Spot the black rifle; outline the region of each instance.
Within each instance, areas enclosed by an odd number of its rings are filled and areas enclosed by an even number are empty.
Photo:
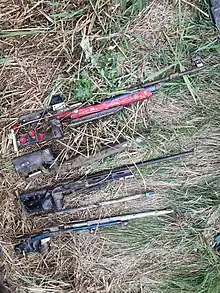
[[[78,180],[70,180],[62,182],[61,183],[51,187],[45,187],[39,190],[34,191],[30,191],[26,193],[20,195],[20,200],[24,209],[28,213],[37,213],[41,212],[62,211],[63,205],[63,200],[64,196],[73,192],[76,192],[98,188],[109,182],[116,180],[120,180],[133,177],[135,177],[131,170],[140,167],[148,166],[153,164],[162,162],[174,159],[178,159],[194,153],[193,151],[187,151],[187,152],[151,160],[136,163],[109,170],[102,171],[84,176]]]

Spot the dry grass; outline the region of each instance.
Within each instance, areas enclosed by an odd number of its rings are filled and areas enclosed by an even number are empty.
[[[184,55],[182,47],[173,48],[171,40],[176,44],[182,45],[189,35],[195,42],[198,36],[190,35],[190,25],[186,30],[181,27],[181,21],[186,21],[188,15],[195,12],[194,8],[184,2],[181,13],[178,5],[165,0],[157,1],[149,1],[149,6],[137,15],[125,16],[116,1],[13,1],[0,2],[0,95],[1,104],[0,123],[1,128],[0,169],[1,186],[0,237],[3,250],[2,262],[5,284],[14,292],[33,292],[37,293],[56,292],[91,292],[110,293],[156,292],[162,277],[168,278],[172,266],[179,266],[198,256],[189,248],[193,240],[186,240],[185,226],[191,228],[193,220],[188,216],[178,216],[162,221],[162,227],[147,221],[131,225],[135,246],[139,239],[139,232],[143,240],[138,251],[129,249],[129,227],[112,229],[113,238],[106,232],[91,234],[87,231],[51,240],[51,251],[45,256],[34,254],[27,258],[17,256],[13,250],[14,236],[24,232],[32,232],[47,225],[73,220],[95,218],[145,210],[169,207],[172,190],[179,190],[183,187],[189,192],[190,188],[219,177],[219,122],[218,91],[219,83],[213,72],[189,79],[188,83],[184,81],[176,81],[155,94],[151,102],[134,105],[114,117],[76,128],[66,127],[65,138],[58,142],[48,143],[57,154],[63,159],[72,157],[78,154],[89,156],[110,143],[115,143],[123,139],[141,138],[142,142],[139,147],[83,169],[75,170],[70,174],[61,173],[49,175],[34,181],[27,181],[17,175],[12,169],[10,161],[14,154],[8,139],[8,130],[17,117],[44,106],[53,93],[61,93],[69,104],[75,100],[87,101],[87,97],[75,90],[81,86],[88,92],[88,102],[102,99],[107,95],[129,85],[154,76],[156,72],[169,72],[188,57],[188,52]],[[53,183],[58,179],[78,177],[78,175],[150,158],[195,148],[195,156],[186,159],[135,171],[136,178],[125,182],[115,183],[100,190],[78,196],[74,195],[66,198],[66,206],[77,206],[89,204],[101,200],[125,196],[145,190],[155,190],[156,198],[122,204],[116,206],[89,211],[68,216],[33,217],[21,218],[20,209],[17,199],[18,193],[31,188]],[[85,60],[86,48],[82,49],[80,43],[87,38],[93,49],[93,56]],[[200,99],[197,106],[188,88],[191,87]],[[204,233],[209,239],[213,231],[210,227]],[[210,215],[210,219],[218,219],[216,212]],[[28,148],[18,153],[22,154],[33,149]],[[207,36],[215,33],[210,27]],[[171,229],[175,240],[170,240]],[[213,221],[209,221],[209,226],[213,225]],[[157,230],[160,235],[153,235]]]

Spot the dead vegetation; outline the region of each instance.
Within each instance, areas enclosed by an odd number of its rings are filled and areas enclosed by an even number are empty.
[[[189,261],[199,259],[198,252],[192,249],[196,236],[187,232],[194,229],[194,212],[179,216],[181,209],[172,197],[174,190],[185,195],[194,194],[190,189],[219,177],[219,113],[218,98],[219,78],[218,67],[188,79],[176,81],[161,89],[150,102],[134,105],[113,117],[76,128],[66,127],[64,140],[47,144],[63,159],[80,154],[88,157],[106,145],[128,139],[140,138],[142,142],[139,147],[83,169],[75,170],[69,174],[61,172],[28,182],[15,173],[9,161],[15,155],[8,139],[8,130],[17,117],[43,107],[54,93],[60,93],[69,104],[78,101],[91,103],[102,99],[126,86],[159,76],[189,63],[189,55],[198,49],[210,60],[218,60],[214,39],[216,35],[210,23],[206,31],[200,23],[195,25],[190,18],[196,12],[202,18],[205,14],[194,7],[200,7],[201,0],[191,6],[182,1],[150,1],[144,10],[135,12],[128,7],[123,11],[119,1],[4,1],[0,2],[0,94],[1,108],[0,119],[1,133],[0,166],[1,185],[0,238],[3,249],[2,262],[5,284],[14,292],[57,292],[62,293],[109,292],[160,292],[160,281],[168,279],[172,272],[172,267],[178,268]],[[135,171],[136,178],[125,182],[120,182],[89,193],[66,198],[66,206],[80,206],[103,200],[125,196],[145,190],[154,190],[157,195],[153,198],[80,213],[68,216],[30,217],[21,217],[20,209],[17,198],[19,193],[32,187],[38,188],[64,178],[77,177],[82,174],[186,150],[195,148],[195,155],[186,159]],[[36,254],[25,257],[16,255],[13,249],[15,235],[34,232],[45,226],[73,220],[87,219],[169,207],[173,204],[177,207],[177,215],[171,218],[142,221],[125,227],[94,233],[85,232],[72,234],[51,240],[51,251],[45,256]],[[209,205],[204,215],[198,210],[199,218],[219,218]],[[205,230],[204,234],[210,239],[212,227]],[[189,202],[196,204],[200,191]],[[19,155],[34,149],[28,148],[19,152]],[[211,47],[210,52],[203,48]],[[186,199],[183,206],[189,205]],[[191,34],[192,26],[196,31]]]

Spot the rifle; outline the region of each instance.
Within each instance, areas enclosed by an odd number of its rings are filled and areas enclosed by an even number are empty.
[[[80,104],[73,105],[73,109],[67,110],[65,104],[59,95],[53,96],[49,108],[39,110],[33,113],[22,116],[18,119],[18,123],[12,126],[11,131],[11,136],[14,148],[17,153],[19,147],[24,147],[28,145],[62,138],[63,134],[62,125],[70,125],[75,127],[83,124],[115,114],[124,109],[124,107],[137,102],[147,100],[151,97],[153,92],[160,88],[157,84],[166,82],[188,75],[195,73],[203,69],[203,67],[198,65],[197,61],[196,63],[197,67],[187,71],[181,72],[177,72],[166,77],[123,90],[125,93],[109,98],[98,104],[88,106],[78,107]]]
[[[61,182],[61,183],[51,187],[45,187],[41,189],[34,191],[29,191],[20,195],[19,198],[23,208],[27,213],[35,213],[57,211],[62,211],[63,207],[63,199],[65,195],[77,192],[99,188],[105,184],[112,181],[117,180],[121,180],[134,177],[132,170],[139,167],[143,167],[158,163],[163,162],[174,159],[177,159],[193,154],[193,151],[188,151],[186,152],[146,161],[136,163],[124,166],[110,170],[107,170],[87,175],[77,180],[70,180]]]
[[[91,164],[95,162],[103,159],[109,156],[114,155],[134,146],[135,142],[124,141],[124,142],[117,144],[113,145],[109,145],[108,147],[103,149],[93,156],[89,157],[89,158],[81,155],[71,159],[61,162],[56,158],[50,148],[43,149],[23,155],[19,157],[12,159],[12,163],[16,171],[21,175],[25,177],[32,177],[38,175],[43,172],[50,172],[50,171],[58,168],[65,172],[78,168],[85,165]]]
[[[91,231],[95,231],[99,228],[109,227],[123,225],[127,225],[128,221],[148,217],[154,216],[154,217],[167,215],[173,213],[173,210],[160,210],[156,211],[151,211],[133,214],[129,214],[120,216],[116,216],[107,218],[69,223],[44,229],[42,232],[33,235],[25,236],[21,236],[16,239],[20,241],[15,247],[15,251],[19,253],[24,253],[24,254],[32,252],[41,252],[39,253],[47,252],[49,248],[47,243],[49,239],[67,234],[70,232],[84,231],[87,230]]]
[[[21,116],[16,124],[11,127],[11,135],[15,151],[17,151],[19,147],[23,147],[28,145],[62,138],[63,136],[62,124],[76,126],[114,114],[123,109],[124,107],[136,102],[147,100],[152,96],[152,92],[156,90],[156,86],[138,91],[133,91],[133,93],[120,95],[110,98],[99,104],[81,107],[73,110],[62,111],[57,113],[57,109],[63,109],[63,102],[61,96],[56,96],[52,97],[52,105],[47,109],[38,110],[37,112],[22,116]],[[62,106],[58,105],[62,104]]]

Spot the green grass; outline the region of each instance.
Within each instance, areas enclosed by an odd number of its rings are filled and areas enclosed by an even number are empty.
[[[207,229],[212,229],[211,224],[213,224],[211,220],[219,217],[220,213],[220,192],[219,183],[217,179],[210,179],[209,182],[202,183],[192,186],[179,188],[174,189],[170,191],[169,201],[170,205],[173,209],[179,213],[187,213],[193,229],[199,228],[203,232]]]
[[[0,38],[15,37],[21,37],[35,35],[43,33],[43,34],[50,33],[55,33],[53,32],[55,31],[42,28],[32,28],[27,30],[23,30],[7,31],[0,31]]]
[[[183,227],[177,222],[178,218],[179,217],[172,216],[168,217],[158,218],[152,219],[148,219],[136,221],[130,221],[127,226],[120,228],[114,228],[106,230],[102,233],[110,242],[113,250],[121,251],[121,252],[126,254],[135,253],[143,253],[149,249],[153,248],[155,252],[163,247],[165,247],[170,250],[174,249],[173,250],[179,253],[192,253],[194,250],[194,239],[201,233],[201,229],[197,228],[197,229],[191,227],[190,225]]]
[[[131,16],[136,14],[143,10],[147,5],[148,0],[123,0],[117,0],[116,3],[117,1],[120,5],[120,9],[123,15],[126,16]]]
[[[56,19],[60,19],[64,20],[65,19],[69,19],[80,15],[86,12],[87,10],[88,12],[88,6],[85,7],[79,10],[70,12],[66,12],[54,13],[50,15],[51,18]]]
[[[174,8],[176,18],[172,26],[161,34],[160,39],[153,48],[151,40],[136,32],[131,33],[130,28],[138,21],[141,29],[148,31],[149,25],[141,27],[144,14],[138,19],[140,12],[148,13],[148,6],[153,2],[141,0],[118,1],[91,0],[81,7],[76,6],[72,7],[69,1],[50,1],[43,3],[52,9],[47,14],[52,20],[47,29],[37,27],[29,28],[27,23],[23,28],[12,30],[4,30],[0,32],[0,38],[6,38],[8,42],[12,40],[33,40],[37,33],[48,39],[48,43],[55,43],[57,58],[55,64],[61,64],[61,75],[55,77],[51,88],[49,78],[46,86],[36,96],[49,91],[45,104],[47,104],[53,94],[61,94],[69,105],[78,101],[88,105],[100,101],[133,85],[159,78],[180,71],[192,68],[191,57],[199,53],[207,67],[201,72],[163,84],[145,108],[141,108],[137,115],[139,119],[137,123],[133,123],[134,117],[126,128],[126,123],[131,117],[131,109],[119,113],[102,124],[88,125],[91,136],[103,125],[107,128],[107,134],[101,135],[114,138],[121,132],[119,138],[135,138],[140,135],[146,139],[140,146],[140,151],[149,159],[183,151],[195,147],[195,156],[173,162],[169,162],[141,169],[141,174],[135,170],[137,185],[132,187],[138,190],[142,177],[156,189],[163,204],[163,208],[173,208],[176,212],[170,217],[129,222],[128,226],[102,230],[101,235],[111,249],[103,252],[101,247],[98,255],[93,256],[93,246],[87,243],[81,233],[78,241],[64,251],[65,257],[59,261],[65,266],[71,253],[75,263],[84,269],[84,254],[88,250],[87,271],[73,267],[73,271],[84,281],[81,274],[82,270],[87,284],[94,284],[93,291],[103,287],[119,292],[123,281],[126,290],[133,291],[128,278],[124,280],[118,279],[113,267],[111,262],[113,258],[120,268],[124,255],[128,262],[130,256],[151,258],[151,252],[154,256],[155,266],[160,272],[160,280],[156,275],[151,277],[157,285],[151,292],[169,293],[219,293],[219,258],[212,250],[210,240],[218,227],[216,223],[219,216],[220,195],[218,181],[213,177],[219,175],[217,170],[219,147],[219,141],[217,133],[220,124],[219,113],[220,60],[219,55],[220,45],[217,39],[216,31],[207,15],[208,11],[207,1],[197,1],[196,5],[203,13],[179,0]],[[32,277],[24,262],[19,278],[26,287],[34,285],[48,289],[49,281],[57,283],[63,276],[59,265],[55,268],[56,257],[49,259],[45,258],[45,278]],[[90,167],[91,172],[123,164],[123,157],[115,156]],[[87,139],[82,148],[77,143],[71,147],[86,153],[85,144],[96,148],[96,133],[91,140]],[[85,50],[80,45],[81,39],[88,37],[92,52],[90,58],[85,58]],[[38,87],[38,73],[34,77],[27,75],[30,80],[23,86],[29,88],[30,84]],[[118,186],[108,185],[104,191],[108,194],[116,194]],[[14,59],[6,54],[0,60],[0,65],[8,65],[6,61]],[[76,130],[71,129],[71,139],[81,132],[81,127]],[[1,163],[3,172],[9,170],[9,164],[5,161]],[[31,263],[31,269],[41,269],[38,261]],[[139,152],[129,153],[135,162]],[[112,287],[108,280],[114,281],[120,283]],[[140,274],[145,274],[148,268],[146,263],[146,270],[140,269]],[[138,286],[139,277],[131,281]],[[94,235],[92,242],[96,244],[98,236]],[[6,196],[14,192],[9,187]],[[67,280],[72,272],[66,271]],[[110,255],[109,259],[104,263],[106,255]],[[134,272],[130,271],[128,277],[133,276]],[[20,190],[24,183],[19,181]],[[50,273],[53,279],[47,279]],[[48,77],[44,77],[42,85]],[[161,287],[160,281],[166,285]],[[140,289],[134,292],[144,292]],[[162,249],[164,253],[161,258]]]
[[[220,286],[219,282],[220,272],[219,256],[215,255],[209,246],[209,244],[205,243],[203,239],[198,239],[198,243],[194,243],[198,248],[197,259],[185,266],[184,266],[177,271],[173,270],[173,275],[167,283],[167,286],[162,289],[164,293],[168,292],[175,293],[173,292],[190,293],[218,293],[220,290]]]
[[[4,63],[8,62],[9,58],[7,57],[3,58],[0,58],[0,65],[4,64]]]

